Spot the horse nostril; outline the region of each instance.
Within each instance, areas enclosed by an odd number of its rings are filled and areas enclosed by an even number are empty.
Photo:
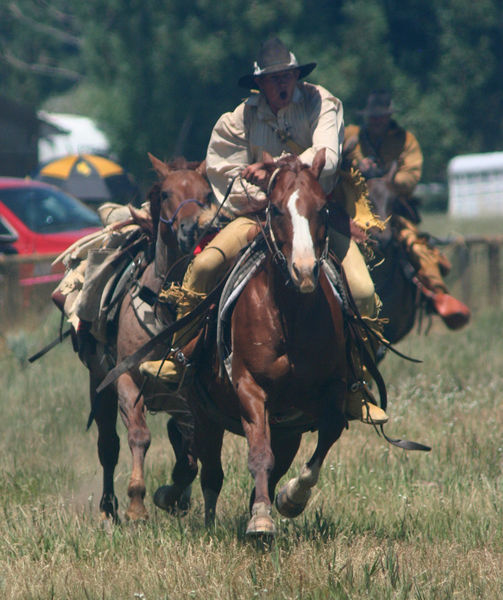
[[[300,278],[300,272],[298,268],[294,262],[292,265],[293,274],[294,273],[297,278]]]
[[[319,262],[316,262],[313,269],[313,276],[315,280],[317,280],[319,276],[320,266],[319,267]]]

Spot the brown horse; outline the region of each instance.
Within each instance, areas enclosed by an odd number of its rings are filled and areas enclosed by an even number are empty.
[[[103,471],[103,488],[100,507],[103,518],[118,520],[118,505],[114,490],[114,471],[119,457],[119,438],[115,429],[118,408],[127,430],[128,442],[132,455],[132,472],[128,487],[129,505],[126,511],[126,518],[133,520],[148,518],[148,514],[144,504],[145,489],[144,472],[144,461],[151,439],[145,416],[145,400],[153,406],[163,398],[179,427],[167,425],[170,438],[184,471],[179,467],[173,474],[176,490],[173,502],[186,503],[187,499],[182,497],[182,492],[187,489],[185,471],[191,473],[191,465],[186,464],[188,453],[181,449],[182,439],[179,431],[192,426],[192,419],[184,402],[161,386],[142,387],[143,379],[136,368],[122,374],[115,382],[98,393],[96,389],[112,367],[144,345],[156,332],[144,320],[135,301],[139,291],[147,290],[154,298],[170,273],[170,268],[181,256],[181,248],[187,251],[195,239],[195,225],[202,208],[207,206],[211,191],[204,174],[204,164],[182,161],[172,164],[167,164],[149,155],[159,179],[150,192],[152,221],[150,225],[155,243],[155,260],[149,260],[148,250],[135,257],[136,263],[147,263],[138,281],[134,281],[122,300],[116,324],[116,334],[109,339],[106,348],[99,348],[95,355],[87,358],[86,363],[90,371],[91,414],[98,426],[98,452]],[[165,346],[161,344],[153,349],[149,357],[154,359],[161,358],[165,352]],[[168,326],[173,316],[163,312],[161,327]]]
[[[291,517],[301,513],[307,503],[311,488],[316,484],[322,463],[328,451],[347,425],[344,410],[349,374],[345,328],[341,304],[323,266],[327,247],[327,200],[318,180],[325,161],[325,151],[319,150],[310,168],[303,164],[294,156],[275,161],[267,154],[264,159],[269,176],[267,202],[257,208],[266,209],[268,226],[266,236],[270,251],[264,261],[250,279],[235,303],[231,321],[232,356],[230,377],[217,375],[218,361],[216,345],[212,343],[202,351],[194,383],[185,391],[195,417],[194,451],[201,464],[201,482],[205,503],[205,523],[210,526],[214,522],[216,503],[224,479],[220,456],[224,429],[246,436],[249,449],[248,464],[255,483],[250,506],[252,515],[247,528],[248,535],[272,535],[276,529],[270,513],[276,485],[289,468],[298,450],[303,432],[318,429],[318,442],[315,452],[297,477],[289,481],[276,496],[276,505],[281,514]],[[172,486],[157,489],[154,500],[162,509],[172,505]],[[185,468],[187,480],[196,473]]]

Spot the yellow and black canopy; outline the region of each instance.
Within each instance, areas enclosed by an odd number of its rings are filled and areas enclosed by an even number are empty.
[[[98,203],[108,201],[113,201],[121,203],[133,202],[137,188],[129,174],[119,164],[105,157],[89,154],[77,154],[66,156],[52,161],[42,166],[33,178],[53,184],[70,194],[86,202]]]

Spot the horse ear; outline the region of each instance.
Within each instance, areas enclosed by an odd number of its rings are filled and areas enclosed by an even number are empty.
[[[393,183],[394,178],[398,170],[398,165],[397,160],[393,161],[389,169],[386,174],[385,178],[387,183],[389,184]]]
[[[153,167],[159,177],[164,178],[168,176],[171,172],[170,167],[164,162],[160,160],[150,153],[147,154]]]
[[[203,160],[195,170],[197,172],[204,177],[206,177],[206,160]]]
[[[316,179],[318,180],[325,165],[326,159],[326,148],[321,148],[323,149],[318,150],[313,160],[312,166],[310,168],[311,172],[312,172]]]

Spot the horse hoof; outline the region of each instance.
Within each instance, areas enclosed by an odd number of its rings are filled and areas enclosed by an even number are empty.
[[[190,507],[191,487],[190,485],[180,493],[180,489],[173,485],[169,485],[159,487],[154,494],[153,499],[154,504],[159,508],[171,514],[179,513],[186,514]]]
[[[130,508],[126,512],[124,516],[126,520],[132,523],[139,522],[137,523],[149,521],[149,516],[148,512],[145,507],[137,508]]]
[[[248,536],[255,536],[253,537],[264,536],[271,537],[275,535],[276,531],[274,523],[270,515],[271,510],[271,506],[261,502],[254,505],[252,509],[252,517],[249,522],[247,527],[246,534]]]
[[[186,514],[189,510],[191,505],[191,484],[185,488],[180,497],[177,503],[178,509],[182,514]]]
[[[270,516],[260,516],[254,515],[250,520],[247,526],[246,535],[252,537],[258,537],[263,536],[272,537],[276,534],[276,529],[273,521]]]
[[[276,496],[275,501],[275,505],[279,513],[284,516],[288,518],[294,518],[301,514],[304,510],[307,504],[309,497],[307,498],[305,502],[300,504],[292,501],[288,496],[287,485],[284,485],[279,491]]]
[[[120,525],[120,521],[118,517],[112,517],[104,512],[102,512],[100,516],[100,527],[106,534],[111,535],[113,532],[114,526]]]

